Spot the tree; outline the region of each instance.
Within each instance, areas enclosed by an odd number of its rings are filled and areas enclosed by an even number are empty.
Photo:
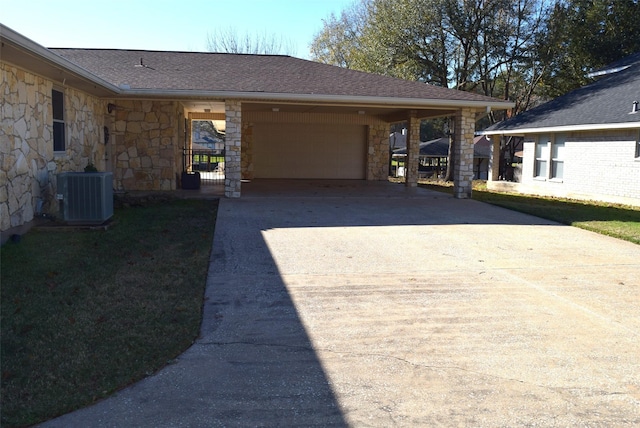
[[[482,94],[515,102],[515,108],[508,112],[492,113],[482,120],[482,126],[487,126],[508,116],[520,113],[544,101],[587,83],[587,73],[632,53],[640,51],[640,0],[360,0],[343,12],[339,19],[332,15],[315,38],[312,47],[312,58],[318,61],[369,72],[389,75]]]
[[[362,46],[360,50],[367,57],[359,63],[367,70],[412,80],[417,80],[446,87],[449,83],[448,59],[450,54],[446,31],[442,24],[442,15],[441,0],[370,0],[367,5],[368,14],[365,27],[362,32]]]
[[[345,68],[356,68],[359,46],[366,15],[365,7],[366,5],[366,0],[361,0],[354,3],[340,14],[339,19],[333,12],[327,19],[323,20],[323,28],[315,36],[310,46],[311,56],[315,61],[338,66]]]
[[[312,45],[312,59],[346,67],[480,93],[490,96],[519,100],[518,105],[528,106],[532,91],[522,84],[529,81],[535,82],[540,73],[533,60],[538,30],[545,15],[544,0],[361,0],[344,11],[339,19],[332,15],[324,24],[323,30],[318,33]],[[516,79],[519,83],[513,86],[512,79]]]
[[[465,90],[516,101],[517,110],[525,108],[530,104],[534,88],[541,73],[535,61],[536,36],[540,34],[538,30],[545,16],[544,0],[361,0],[356,7],[344,11],[339,20],[334,17],[324,22],[324,27],[314,42],[330,48],[329,35],[337,35],[340,52],[347,52],[349,60],[342,60],[346,55],[340,57],[321,55],[312,48],[313,59],[356,69]],[[503,118],[491,113],[485,125]],[[454,152],[455,140],[451,140],[450,157]],[[444,126],[441,122],[438,126],[444,134]],[[449,159],[449,165],[453,165],[453,159]]]
[[[212,52],[220,52],[244,54],[259,54],[276,55],[281,54],[295,56],[296,52],[295,46],[292,42],[274,34],[269,35],[265,32],[261,34],[254,34],[246,33],[240,36],[233,28],[229,27],[225,29],[219,27],[207,36],[207,49]]]
[[[590,71],[597,69],[624,57],[640,51],[640,2],[636,0],[558,0],[554,6],[543,30],[538,52],[539,60],[547,66],[543,76],[541,88],[543,94],[548,97],[555,97],[591,82],[587,76]]]

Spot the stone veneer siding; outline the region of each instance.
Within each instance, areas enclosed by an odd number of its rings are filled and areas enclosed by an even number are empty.
[[[368,126],[368,140],[367,144],[368,148],[367,173],[367,180],[374,181],[383,181],[388,179],[389,173],[389,158],[390,154],[389,137],[390,127],[388,123],[376,123]]]
[[[472,190],[474,155],[474,148],[473,143],[475,128],[475,111],[471,109],[461,109],[456,113],[455,120],[455,138],[458,144],[454,145],[455,154],[454,177],[454,197],[459,198],[471,198]]]
[[[241,171],[241,143],[242,121],[241,102],[233,100],[225,100],[225,118],[226,122],[225,141],[225,197],[236,198],[240,197],[242,172]]]
[[[0,91],[3,101],[0,111],[2,115],[0,134],[0,232],[22,226],[32,221],[41,201],[43,213],[57,214],[58,205],[56,199],[56,174],[68,171],[81,171],[91,162],[99,169],[104,170],[106,156],[103,132],[105,121],[106,103],[91,95],[62,85],[6,63],[0,63]],[[64,93],[66,151],[53,153],[53,128],[51,92],[54,87]]]
[[[114,179],[114,187],[119,190],[176,190],[177,173],[182,171],[181,137],[184,130],[184,118],[183,109],[180,103],[173,101],[119,100],[113,102],[118,106],[115,112],[114,146],[113,156],[115,160]]]
[[[241,161],[241,169],[242,179],[249,180],[254,179],[253,149],[253,123],[247,122],[242,122]]]
[[[407,143],[407,155],[405,165],[405,186],[410,187],[417,187],[419,156],[420,134],[420,120],[415,117],[415,112],[412,112],[408,120],[408,133],[406,141]]]

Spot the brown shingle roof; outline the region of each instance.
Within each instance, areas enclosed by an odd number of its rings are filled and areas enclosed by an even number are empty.
[[[356,71],[287,56],[214,53],[95,49],[66,49],[52,48],[50,50],[109,82],[117,86],[126,85],[132,89],[242,92],[373,97],[443,100],[455,100],[464,102],[483,102],[494,103],[502,101],[477,94],[449,89],[422,83]]]

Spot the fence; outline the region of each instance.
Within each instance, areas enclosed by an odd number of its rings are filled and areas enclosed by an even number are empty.
[[[201,150],[183,149],[183,172],[199,172],[201,185],[209,185],[224,184],[225,174],[225,155],[224,150]]]

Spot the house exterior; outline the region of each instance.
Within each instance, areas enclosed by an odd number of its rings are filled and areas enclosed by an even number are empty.
[[[0,230],[5,237],[29,223],[40,213],[57,213],[56,176],[65,171],[82,171],[88,164],[113,173],[113,187],[120,191],[150,190],[170,191],[180,187],[180,173],[184,172],[183,149],[190,149],[190,120],[211,120],[224,123],[225,196],[241,197],[241,181],[265,178],[387,180],[389,162],[389,132],[391,124],[405,121],[409,123],[408,187],[417,185],[419,122],[424,118],[455,115],[460,146],[455,179],[455,197],[470,197],[473,172],[473,138],[476,118],[492,109],[508,109],[510,103],[475,94],[351,70],[285,56],[94,49],[48,49],[0,24],[2,117],[0,156]]]
[[[512,183],[498,180],[497,169],[492,169],[488,189],[508,189],[530,194],[592,200],[640,206],[640,107],[640,54],[636,54],[593,74],[599,80],[505,121],[496,124],[484,131],[493,141],[493,153],[499,153],[499,141],[501,136],[520,136],[524,138],[522,154],[522,166],[520,182]]]

